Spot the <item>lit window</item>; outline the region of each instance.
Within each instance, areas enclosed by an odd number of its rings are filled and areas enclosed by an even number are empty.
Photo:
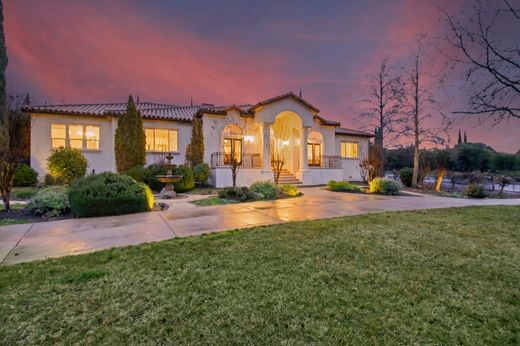
[[[308,142],[307,147],[308,165],[311,166],[321,166],[321,144],[317,143],[309,143]]]
[[[98,126],[86,126],[85,131],[86,145],[86,149],[95,150],[99,149],[99,146],[100,130]]]
[[[358,143],[354,142],[341,142],[341,157],[346,158],[358,158]]]
[[[178,137],[177,130],[159,129],[147,128],[149,129],[145,129],[146,143],[146,151],[165,152],[174,152],[178,151]]]
[[[242,140],[235,138],[225,138],[223,141],[224,163],[226,165],[230,165],[236,163],[240,165],[242,157]]]
[[[52,124],[51,131],[51,136],[52,148],[62,148],[66,146],[66,125],[62,124]]]
[[[99,150],[100,130],[99,126],[85,125],[79,125],[75,124],[71,125],[61,124],[51,124],[51,145],[53,149],[63,148],[68,146],[76,149]]]

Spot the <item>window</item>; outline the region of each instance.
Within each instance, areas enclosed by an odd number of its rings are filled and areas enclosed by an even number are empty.
[[[317,143],[308,143],[307,146],[308,166],[321,166],[321,144]]]
[[[344,158],[358,158],[358,143],[354,142],[341,142],[341,157]]]
[[[146,143],[146,151],[165,152],[178,152],[178,135],[177,130],[161,129],[149,128],[145,129]]]
[[[99,150],[100,130],[99,126],[71,124],[70,125],[64,124],[51,124],[51,145],[53,149],[56,149],[68,146],[80,150]]]
[[[223,141],[224,163],[224,165],[229,165],[233,163],[232,159],[233,157],[237,164],[241,164],[242,154],[242,140],[235,138],[225,138]]]

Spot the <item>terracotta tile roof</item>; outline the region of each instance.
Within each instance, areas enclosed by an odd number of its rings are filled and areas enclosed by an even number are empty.
[[[191,121],[194,115],[199,112],[218,113],[225,115],[227,110],[232,108],[247,109],[251,105],[229,106],[217,106],[206,104],[187,106],[183,106],[145,102],[136,102],[136,106],[145,119],[175,120],[178,121]],[[84,104],[28,106],[23,108],[23,112],[41,114],[58,114],[69,115],[92,116],[118,116],[126,111],[127,103],[107,103],[105,104]]]
[[[342,127],[338,127],[335,131],[336,134],[353,136],[370,137],[374,137],[374,135],[370,133],[362,131],[344,128]]]
[[[298,96],[292,92],[289,92],[284,94],[273,97],[260,102],[256,104],[249,109],[250,112],[253,112],[258,108],[267,104],[272,103],[285,98],[292,98],[301,103],[312,110],[316,113],[319,113],[319,109],[302,98]]]
[[[339,126],[342,124],[340,123],[339,122],[325,119],[323,117],[316,115],[314,117],[315,119],[319,119],[321,125],[332,126]]]

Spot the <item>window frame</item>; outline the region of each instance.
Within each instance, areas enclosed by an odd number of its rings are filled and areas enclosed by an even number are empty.
[[[179,130],[175,128],[173,129],[169,128],[153,127],[146,127],[144,128],[145,134],[146,152],[149,153],[179,153]],[[163,151],[157,150],[156,149],[156,130],[168,131],[167,132],[168,150]],[[149,150],[148,147],[148,143],[146,143],[146,139],[147,137],[146,132],[148,131],[153,131],[153,139],[152,137],[153,142],[152,147],[153,149]],[[171,149],[171,145],[170,141],[171,137],[171,132],[175,132],[176,134],[176,140],[175,147],[176,145],[176,150],[169,150]]]
[[[359,159],[359,143],[354,141],[341,141],[340,146],[340,155],[342,159]],[[356,156],[348,156],[348,152],[347,148],[348,144],[352,144],[356,146]]]
[[[243,148],[243,142],[242,138],[231,137],[227,137],[223,139],[222,147],[223,157],[223,164],[226,165],[231,165],[231,157],[233,157],[238,154],[237,153],[237,142],[239,142],[238,148],[240,148],[239,151],[240,156],[238,161],[237,164],[240,165],[242,164]],[[230,153],[226,153],[224,149],[225,147],[224,143],[227,141],[230,141],[231,146],[230,147]]]
[[[50,142],[51,150],[57,150],[63,147],[72,148],[71,144],[71,140],[76,141],[81,140],[77,138],[71,139],[70,136],[70,127],[81,127],[82,129],[81,148],[74,148],[83,151],[90,151],[92,152],[101,151],[101,126],[97,124],[73,123],[66,123],[52,122],[50,128]],[[86,127],[93,127],[98,129],[98,139],[87,139],[86,134]],[[65,138],[57,137],[53,137],[53,126],[65,126]],[[54,140],[64,140],[64,146],[54,147]],[[87,141],[93,142],[94,140],[97,144],[97,148],[87,148]]]
[[[309,167],[321,167],[321,160],[322,156],[321,152],[322,148],[322,143],[311,142],[307,142],[307,162]],[[316,158],[316,153],[318,153],[317,157]]]

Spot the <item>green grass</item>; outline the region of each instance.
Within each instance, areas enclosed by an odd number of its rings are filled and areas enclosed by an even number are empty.
[[[17,198],[15,199],[23,200],[32,198],[39,190],[39,188],[35,187],[13,187],[12,192],[12,198]]]
[[[229,204],[233,204],[240,203],[239,201],[228,199],[222,199],[216,196],[206,198],[202,199],[193,201],[191,203],[201,207],[208,206],[220,205]]]
[[[31,223],[32,221],[33,220],[17,219],[12,218],[6,217],[8,218],[0,218],[0,226],[5,226],[19,224]]]
[[[199,237],[187,238],[0,268],[0,338],[3,344],[217,344],[290,344],[414,344],[519,345],[520,338],[520,207],[496,206],[379,214],[269,226]]]

